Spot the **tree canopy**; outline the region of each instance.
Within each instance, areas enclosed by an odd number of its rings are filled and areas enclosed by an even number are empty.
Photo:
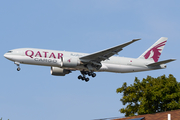
[[[128,105],[124,108],[120,109],[121,114],[122,113],[125,113],[125,116],[132,116],[136,114],[140,115],[144,114],[148,114],[160,112],[173,110],[178,109],[180,109],[180,82],[177,82],[175,77],[171,74],[167,77],[164,75],[157,78],[154,78],[148,75],[146,79],[145,78],[141,81],[136,77],[133,85],[127,86],[127,85],[126,81],[122,86],[122,87],[117,89],[116,92],[119,93],[123,93],[123,95],[122,99],[119,100],[122,101],[123,105]]]

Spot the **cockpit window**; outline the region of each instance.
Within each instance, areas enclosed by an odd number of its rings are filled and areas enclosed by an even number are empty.
[[[7,53],[12,53],[12,51],[8,51]]]

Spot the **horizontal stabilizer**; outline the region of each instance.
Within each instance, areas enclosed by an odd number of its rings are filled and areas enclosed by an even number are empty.
[[[176,60],[177,59],[171,59],[167,60],[161,61],[154,63],[149,64],[146,66],[158,66],[159,65],[168,63]]]

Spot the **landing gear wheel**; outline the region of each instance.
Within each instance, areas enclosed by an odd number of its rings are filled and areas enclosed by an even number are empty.
[[[16,64],[18,68],[17,67],[17,71],[20,71],[20,63],[15,61],[14,64]]]
[[[87,78],[83,77],[82,76],[82,80],[85,80]]]
[[[96,74],[94,73],[93,72],[92,77],[96,77]]]
[[[80,75],[79,74],[78,79],[82,79],[82,76]]]
[[[88,82],[89,80],[88,76],[87,78],[86,75],[94,77],[96,77],[96,73],[95,73],[92,71],[87,71],[83,70],[81,71],[80,71],[82,75],[80,75],[79,74],[78,79],[81,79],[83,81]]]
[[[89,73],[86,71],[83,73],[86,75]]]
[[[92,76],[92,73],[90,72],[89,71],[88,76]]]
[[[20,71],[20,67],[19,68],[18,66],[17,71]]]
[[[89,80],[89,78],[86,78],[85,81],[88,82]]]

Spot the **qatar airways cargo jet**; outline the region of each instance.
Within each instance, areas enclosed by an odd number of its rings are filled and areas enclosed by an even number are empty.
[[[86,75],[94,77],[97,75],[93,72],[105,72],[126,73],[153,70],[166,68],[166,63],[176,60],[174,59],[170,59],[158,62],[158,60],[167,41],[167,37],[162,37],[156,42],[139,57],[135,59],[136,58],[131,58],[112,56],[114,55],[121,51],[125,47],[136,41],[141,40],[139,39],[133,39],[133,40],[123,44],[107,49],[97,52],[91,54],[72,52],[61,51],[51,50],[42,49],[28,48],[13,49],[4,54],[4,57],[12,61],[19,67],[17,69],[19,72],[20,68],[20,63],[25,64],[48,66],[52,67],[51,68],[51,74],[53,75],[60,76],[64,76],[67,74],[72,73],[70,72],[78,70],[80,71],[82,75],[79,75],[78,78],[79,79],[85,80],[86,82],[90,80],[89,79]]]

